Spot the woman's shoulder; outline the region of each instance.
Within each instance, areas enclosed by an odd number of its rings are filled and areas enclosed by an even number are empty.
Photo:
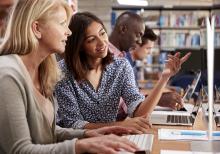
[[[118,58],[114,58],[111,64],[108,65],[106,69],[109,74],[114,75],[112,74],[116,75],[116,74],[118,75],[124,73],[128,70],[127,68],[129,67],[129,63],[126,59],[121,57],[116,57]]]
[[[58,64],[59,67],[63,73],[67,72],[67,69],[66,64],[64,59],[63,59],[59,61]]]
[[[113,60],[113,65],[117,67],[123,67],[128,65],[129,64],[126,58],[122,57],[114,57]]]
[[[12,65],[16,63],[16,59],[14,54],[9,54],[11,55],[1,55],[0,58],[0,67],[5,67],[9,66],[7,67],[14,66],[16,65]]]
[[[15,73],[21,72],[21,68],[19,67],[21,67],[16,57],[17,56],[12,54],[10,55],[6,55],[0,56],[0,74],[3,75],[14,73],[17,72]]]
[[[61,71],[61,79],[58,81],[57,86],[62,86],[66,85],[66,86],[70,85],[70,81],[72,84],[72,80],[74,82],[75,80],[73,75],[68,69],[64,59],[62,61],[61,59],[58,63],[59,67]]]
[[[18,55],[14,55],[13,54],[9,55],[6,55],[0,56],[0,82],[14,81],[17,84],[21,85],[25,84],[25,86],[28,80],[27,77],[24,72],[24,69],[19,59]]]
[[[64,60],[60,60],[58,63],[58,65],[61,71],[62,75],[62,79],[65,80],[65,79],[70,80],[67,78],[72,78],[73,76],[71,72],[69,71],[71,70],[68,70],[65,60],[63,59]]]

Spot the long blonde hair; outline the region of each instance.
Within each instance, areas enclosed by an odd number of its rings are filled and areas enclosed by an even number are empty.
[[[31,52],[36,50],[39,44],[38,40],[35,36],[32,30],[31,24],[36,20],[41,21],[45,21],[50,20],[51,13],[55,12],[57,7],[62,6],[66,11],[68,19],[70,20],[72,14],[71,9],[65,1],[66,0],[19,0],[13,10],[12,15],[9,21],[6,31],[4,39],[0,47],[0,55],[15,54],[21,55],[25,55]],[[48,97],[52,96],[53,89],[55,85],[59,78],[59,71],[57,65],[56,58],[55,60],[55,55],[50,55],[40,64],[39,71],[39,75],[41,87],[41,92],[44,93],[45,97]]]

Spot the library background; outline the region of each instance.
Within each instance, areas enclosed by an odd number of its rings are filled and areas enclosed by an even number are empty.
[[[182,67],[181,71],[176,75],[172,81],[172,84],[180,86],[184,88],[190,81],[192,76],[196,71],[201,70],[203,71],[202,84],[207,84],[207,77],[206,72],[207,68],[206,63],[206,32],[205,17],[214,15],[216,16],[214,40],[215,40],[215,84],[220,86],[220,21],[220,0],[148,0],[148,6],[123,5],[119,4],[119,0],[91,0],[80,0],[78,3],[78,11],[89,11],[95,14],[104,21],[104,23],[107,28],[109,35],[115,23],[115,19],[124,11],[134,11],[142,16],[147,26],[153,29],[159,38],[150,56],[146,56],[146,61],[141,62],[144,69],[144,79],[154,78],[154,75],[148,75],[160,71],[163,66],[164,60],[168,53],[174,53],[178,51],[183,55],[188,52],[192,53],[190,58]],[[181,77],[181,83],[179,82]]]

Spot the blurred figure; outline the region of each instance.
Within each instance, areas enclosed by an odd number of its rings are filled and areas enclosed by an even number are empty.
[[[74,14],[78,11],[78,0],[68,0],[68,4],[69,4],[73,11],[73,15]]]
[[[3,37],[7,21],[11,11],[11,9],[16,2],[18,0],[0,0],[0,38]]]
[[[136,43],[135,46],[131,47],[130,46],[130,51],[126,52],[125,55],[126,59],[128,60],[132,67],[133,68],[136,80],[136,83],[138,79],[137,76],[137,69],[136,62],[137,60],[141,61],[145,59],[146,58],[149,53],[150,55],[151,50],[154,46],[155,41],[157,40],[157,36],[153,31],[153,30],[146,26],[145,25],[145,30],[143,35],[142,38],[141,44]]]
[[[130,52],[130,57],[132,60],[133,61],[140,60],[144,60],[147,56],[147,55],[151,53],[152,48],[154,48],[155,41],[157,40],[157,36],[152,29],[147,26],[145,26],[145,31],[142,37],[142,42],[141,44],[137,44],[135,48],[134,46],[134,50],[131,50],[128,54],[128,56]]]
[[[151,53],[152,48],[154,48],[155,41],[157,40],[157,36],[152,29],[147,26],[145,26],[145,30],[143,35],[142,38],[142,43],[140,44],[136,44],[136,47],[131,47],[134,48],[130,52],[126,52],[126,57],[132,66],[135,74],[136,80],[137,82],[137,75],[136,62],[134,61],[138,60],[142,61],[143,60],[147,57],[148,54],[152,54]],[[175,110],[182,108],[183,106],[181,101],[182,99],[181,95],[173,88],[168,86],[167,89],[171,91],[169,92],[163,93],[163,94],[160,100],[159,101],[158,105],[164,107],[169,107]],[[145,95],[147,95],[146,93]]]
[[[148,50],[143,50],[142,49],[146,47],[149,49],[154,45],[154,41],[151,41],[150,37],[152,36],[149,35],[153,35],[152,37],[158,37],[151,33],[154,32],[145,26],[143,19],[139,15],[134,12],[131,12],[127,11],[125,12],[124,12],[117,18],[115,26],[109,38],[110,43],[109,46],[110,51],[117,57],[123,57],[127,58],[133,68],[134,66],[134,60],[137,59],[141,59],[150,51]],[[170,107],[173,109],[179,109],[183,106],[181,101],[181,97],[176,91],[172,90],[172,92],[167,93],[163,93],[161,98],[158,104],[160,106],[166,107]],[[127,109],[122,100],[121,99],[121,103],[119,111],[118,119],[123,119],[126,115]],[[131,51],[136,48],[138,50],[142,50],[143,52],[135,51]],[[145,28],[147,28],[146,30],[145,32]],[[153,40],[155,39],[157,38],[153,38]],[[131,56],[130,51],[132,54]],[[188,56],[190,55],[189,53]]]
[[[137,14],[133,12],[126,11],[120,15],[119,16],[116,21],[116,23],[112,32],[110,36],[109,37],[110,44],[109,47],[110,51],[116,56],[124,57],[126,52],[130,52],[129,51],[131,48],[141,44],[142,42],[142,37],[144,33],[145,27],[143,19]]]
[[[77,13],[78,9],[78,0],[67,0],[68,3],[71,8],[72,8],[73,14]],[[58,62],[64,58],[64,54],[66,53],[61,53],[63,54],[56,54],[56,59]]]

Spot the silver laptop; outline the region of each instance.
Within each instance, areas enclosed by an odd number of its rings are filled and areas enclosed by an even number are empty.
[[[213,107],[214,117],[216,124],[216,126],[220,127],[220,87],[217,88],[215,85],[215,96],[214,100],[215,100],[213,105],[215,105]],[[208,104],[206,104],[206,111],[205,109],[206,113],[207,115],[208,109]]]
[[[164,111],[160,110],[160,111],[157,110],[152,112],[151,119],[152,124],[173,125],[179,125],[192,126],[193,124],[197,113],[200,105],[195,105],[187,103],[185,102],[189,102],[189,101],[193,94],[197,86],[201,76],[201,71],[197,72],[199,73],[196,73],[195,77],[191,85],[189,85],[187,90],[183,97],[183,101],[184,109],[183,109],[179,111],[170,111],[166,110]],[[201,103],[201,102],[202,101],[198,102]]]
[[[215,85],[215,92],[214,90],[215,94],[213,108],[213,113],[216,124],[216,126],[220,127],[220,87],[217,88]],[[202,107],[205,114],[205,117],[207,121],[208,119],[208,110],[209,112],[208,107],[209,109],[208,100],[208,88],[206,87],[201,88],[203,89],[204,93],[204,97],[205,99],[203,101]]]

